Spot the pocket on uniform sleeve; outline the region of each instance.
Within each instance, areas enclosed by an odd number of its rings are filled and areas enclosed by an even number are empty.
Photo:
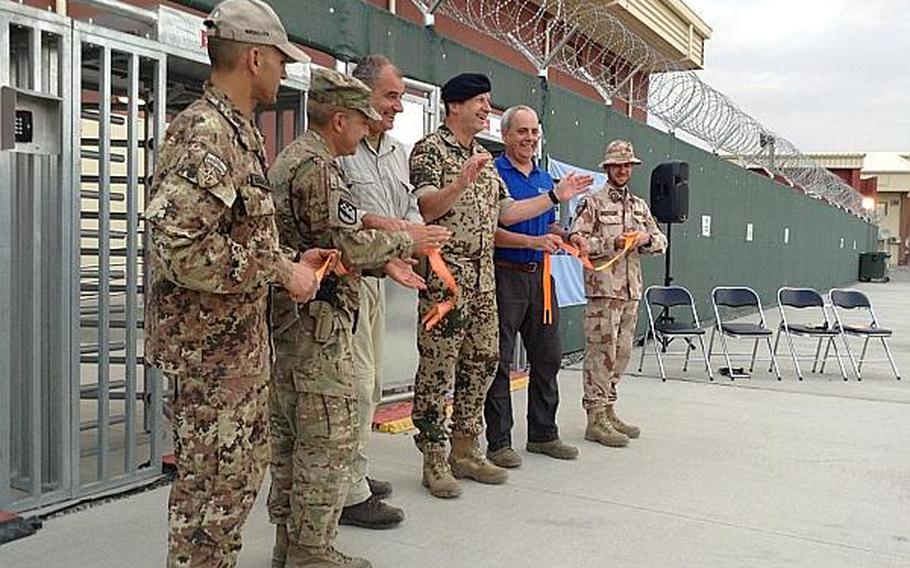
[[[240,196],[243,200],[244,207],[248,215],[254,217],[273,215],[275,212],[275,205],[267,181],[260,175],[261,181],[257,181],[256,174],[251,174],[246,184],[242,185],[239,189]]]

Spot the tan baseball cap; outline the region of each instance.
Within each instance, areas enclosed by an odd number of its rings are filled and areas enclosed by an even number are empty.
[[[329,69],[318,69],[313,72],[310,88],[308,95],[310,99],[316,102],[359,111],[365,115],[368,119],[376,121],[381,120],[381,116],[374,108],[371,103],[371,89],[357,78]]]
[[[208,37],[214,37],[246,43],[275,46],[291,60],[306,63],[310,62],[310,57],[290,42],[284,27],[275,11],[264,0],[224,0],[218,4],[204,22]]]

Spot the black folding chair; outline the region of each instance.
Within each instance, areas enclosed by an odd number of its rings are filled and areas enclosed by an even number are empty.
[[[711,294],[713,308],[715,316],[715,324],[712,328],[708,352],[708,360],[712,358],[715,333],[719,332],[721,344],[726,365],[726,373],[732,380],[736,378],[749,378],[748,374],[742,373],[741,369],[734,369],[726,339],[727,336],[737,339],[750,339],[754,340],[749,369],[749,373],[753,372],[756,359],[759,342],[764,340],[767,346],[770,360],[778,381],[782,379],[777,360],[772,346],[771,339],[773,332],[766,324],[759,296],[753,289],[746,287],[715,287]],[[721,308],[739,309],[744,308],[754,308],[758,314],[758,323],[743,322],[729,323],[723,321]]]
[[[843,380],[847,380],[846,370],[840,357],[838,348],[835,339],[841,334],[830,320],[821,295],[813,289],[807,288],[795,288],[783,287],[778,290],[778,303],[781,315],[781,319],[775,341],[773,351],[775,355],[782,332],[786,337],[791,355],[799,380],[804,380],[793,341],[793,336],[807,337],[818,340],[813,362],[812,373],[819,366],[822,343],[827,339],[826,354],[832,345],[841,371]],[[809,324],[788,322],[786,308],[797,310],[816,309],[821,312],[822,319]]]
[[[696,349],[691,340],[696,337],[699,342],[710,380],[714,380],[708,359],[703,338],[706,330],[700,325],[695,305],[692,296],[688,290],[679,286],[652,286],[645,291],[644,298],[649,324],[662,381],[666,381],[666,375],[661,352],[665,352],[670,343],[675,339],[683,339],[687,342],[683,372],[687,370],[691,350]],[[670,314],[671,308],[680,306],[689,306],[691,313],[692,322],[677,322]],[[642,346],[639,369],[640,373],[643,368],[643,364],[649,338],[646,336]],[[660,308],[660,315],[656,320],[654,314],[654,308]]]
[[[897,380],[901,378],[886,339],[894,335],[890,329],[880,327],[871,304],[867,296],[859,290],[847,289],[832,289],[828,294],[836,322],[836,329],[840,332],[849,358],[858,380],[862,380],[861,372],[870,339],[880,339],[889,363]],[[867,312],[869,319],[868,323],[857,325],[845,323],[840,310],[859,310]],[[847,336],[864,337],[862,352],[858,360],[854,357]],[[827,351],[826,356],[822,363],[822,371],[827,358]]]

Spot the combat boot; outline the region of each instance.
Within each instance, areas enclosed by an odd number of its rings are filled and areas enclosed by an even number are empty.
[[[640,434],[640,428],[626,423],[619,419],[615,413],[613,405],[606,406],[606,417],[615,429],[628,437],[632,439],[639,438]]]
[[[537,442],[527,441],[526,450],[531,453],[543,454],[557,459],[568,460],[572,460],[577,458],[579,453],[578,448],[564,443],[558,438],[545,442]]]
[[[275,541],[272,554],[271,568],[285,568],[288,545],[287,525],[281,524],[275,526]]]
[[[589,441],[597,442],[603,445],[613,447],[621,447],[626,446],[629,442],[629,438],[624,434],[616,430],[607,418],[604,409],[593,409],[588,412],[588,421],[585,433],[585,439]]]
[[[326,548],[289,545],[288,550],[286,568],[372,568],[371,563],[363,558],[349,557],[341,553],[331,546]]]
[[[483,455],[475,438],[471,437],[454,437],[452,441],[452,449],[449,459],[453,475],[457,478],[468,478],[484,484],[503,484],[508,478],[508,473],[505,469],[493,464]]]
[[[339,520],[339,524],[371,529],[388,529],[396,526],[404,520],[404,513],[402,509],[386,504],[377,495],[372,495],[365,501],[355,505],[344,507]]]
[[[457,481],[453,476],[452,471],[448,463],[446,462],[444,450],[428,450],[424,453],[423,470],[423,485],[427,487],[432,495],[439,498],[455,498],[461,495],[461,487]]]

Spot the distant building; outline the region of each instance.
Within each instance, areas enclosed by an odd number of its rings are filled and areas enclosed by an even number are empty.
[[[881,218],[880,229],[880,242],[881,250],[891,255],[889,262],[892,266],[910,264],[910,152],[822,152],[809,154],[809,156],[843,179],[864,195],[875,199],[875,206]]]

